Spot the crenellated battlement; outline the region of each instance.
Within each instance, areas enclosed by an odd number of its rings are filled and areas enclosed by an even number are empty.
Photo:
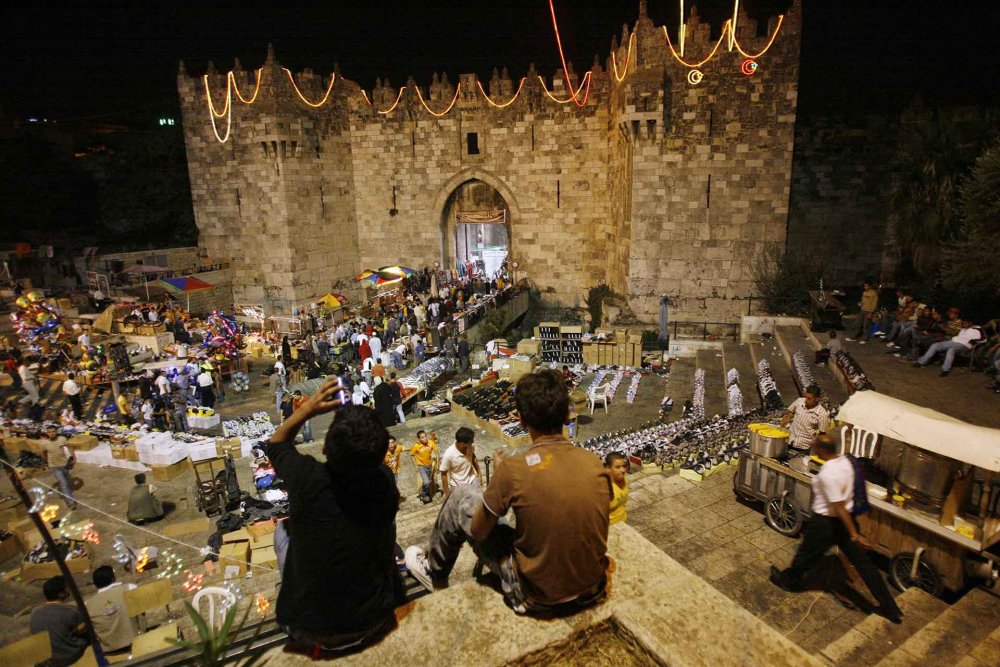
[[[797,93],[801,3],[795,0],[786,14],[769,18],[765,34],[737,3],[733,16],[713,30],[692,5],[678,26],[655,25],[641,1],[636,21],[611,38],[609,55],[583,72],[569,62],[548,76],[531,65],[521,76],[497,67],[484,81],[475,74],[434,73],[429,81],[377,79],[370,91],[343,75],[336,63],[331,71],[285,69],[270,46],[260,68],[219,71],[211,62],[200,76],[179,66],[178,84],[200,242],[212,256],[233,256],[236,300],[280,311],[325,292],[369,265],[452,263],[455,258],[455,194],[465,181],[486,183],[496,194],[489,200],[507,208],[511,256],[527,264],[545,268],[531,275],[550,301],[578,305],[586,289],[602,282],[629,296],[635,312],[654,320],[660,293],[701,317],[728,317],[727,298],[737,302],[753,289],[745,260],[768,243],[784,243]],[[719,312],[697,312],[712,298]]]

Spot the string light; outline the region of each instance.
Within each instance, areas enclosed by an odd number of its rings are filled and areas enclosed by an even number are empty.
[[[232,87],[230,84],[230,77],[227,76],[226,94],[227,96],[226,105],[224,114],[220,115],[216,113],[212,100],[208,80],[208,74],[203,77],[206,96],[210,112],[210,118],[213,131],[217,139],[221,143],[226,143],[231,135],[232,116],[231,109]],[[223,115],[227,116],[227,123],[225,137],[220,136],[215,120]]]
[[[39,513],[41,520],[46,523],[54,519],[58,514],[59,506],[54,504],[45,505]]]
[[[186,579],[182,586],[186,593],[196,593],[204,587],[204,574],[200,573],[195,573],[189,570],[185,570],[186,575]]]
[[[734,36],[733,42],[738,52],[746,58],[755,59],[761,56],[769,50],[773,44],[781,28],[784,19],[784,15],[779,15],[775,29],[764,48],[756,54],[746,53]]]
[[[43,510],[46,505],[46,499],[48,495],[48,491],[38,486],[33,486],[27,489],[27,493],[32,500],[32,503],[29,509],[29,513],[37,513]]]
[[[543,90],[548,97],[553,101],[560,104],[565,104],[573,102],[582,107],[586,102],[587,97],[589,93],[591,78],[591,72],[588,71],[581,82],[581,86],[577,90],[575,94],[564,100],[559,100],[547,89],[544,78],[540,76],[538,77]],[[576,100],[581,90],[584,92],[582,104]]]
[[[743,61],[740,68],[742,73],[748,76],[752,76],[758,69],[759,65],[751,59],[748,59]]]
[[[330,83],[322,99],[317,103],[311,102],[304,97],[297,85],[294,79],[292,72],[287,68],[283,68],[287,75],[297,95],[304,103],[313,108],[318,108],[324,105],[328,99],[332,91],[336,78],[336,74],[335,72],[331,74]]]
[[[685,52],[686,32],[686,27],[684,7],[684,0],[680,0],[680,12],[678,38],[680,49],[680,54],[683,58]],[[664,29],[666,33],[665,26]]]
[[[181,573],[184,567],[182,559],[169,549],[165,549],[159,554],[157,559],[159,570],[157,577],[159,579],[169,579],[176,575]]]
[[[674,58],[679,62],[689,68],[694,69],[698,69],[712,59],[724,40],[726,39],[730,26],[730,22],[728,19],[723,26],[722,34],[709,54],[701,61],[697,63],[686,62],[680,54],[676,51],[670,39],[666,26],[662,26],[663,31],[670,51]]]
[[[728,49],[731,53],[736,43],[736,38],[739,9],[739,0],[734,0],[734,4],[733,15],[731,20],[728,43]]]
[[[238,88],[235,78],[235,74],[231,71],[229,72],[228,77],[238,98],[245,104],[249,105],[254,103],[260,90],[262,77],[263,68],[258,68],[256,75],[256,86],[252,97],[248,100],[243,97]]]
[[[135,573],[143,573],[152,563],[148,546],[140,550],[136,556],[135,563]]]
[[[432,110],[430,108],[426,103],[423,97],[419,86],[412,86],[416,91],[419,100],[427,112],[436,117],[441,117],[450,111],[455,104],[458,98],[460,90],[460,83],[457,84],[454,96],[452,100],[445,110],[439,113]]]
[[[589,78],[590,72],[588,71],[584,78],[587,82],[587,92],[581,102],[577,99],[579,91],[583,88],[584,84],[583,79],[578,89],[574,91],[563,50],[555,12],[553,0],[549,0],[550,11],[558,49],[563,68],[563,73],[569,90],[572,95],[571,99],[577,106],[582,107],[586,104],[587,94],[589,94]],[[544,80],[542,82],[544,89]]]
[[[400,89],[396,99],[392,105],[386,110],[382,111],[376,110],[377,113],[385,115],[391,113],[396,107],[399,103],[405,90],[406,90],[406,86],[400,87]]]
[[[629,63],[632,56],[633,47],[635,43],[636,34],[634,31],[629,38],[626,60],[623,69],[623,73],[619,76],[616,60],[616,56],[615,51],[612,51],[612,59],[613,71],[615,78],[619,83],[624,80],[628,73]]]
[[[366,102],[369,106],[372,106],[371,100],[364,89],[361,89],[361,93],[363,96]]]
[[[496,108],[504,108],[512,104],[518,97],[528,77],[522,77],[516,92],[510,100],[504,103],[498,103],[493,101],[487,94],[483,87],[481,82],[477,79],[476,82],[483,97],[490,105]]]
[[[254,605],[255,613],[261,618],[265,618],[271,606],[270,600],[264,595],[258,592],[254,597]]]
[[[697,69],[693,69],[688,72],[687,79],[688,83],[692,85],[697,85],[701,83],[704,77],[703,73]]]

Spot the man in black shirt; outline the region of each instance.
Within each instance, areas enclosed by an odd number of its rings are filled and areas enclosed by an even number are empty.
[[[285,481],[290,503],[290,518],[286,523],[289,544],[277,606],[277,621],[288,630],[291,650],[307,652],[313,656],[359,650],[377,640],[394,627],[394,608],[402,599],[402,587],[395,559],[395,520],[399,498],[392,474],[383,462],[390,438],[372,409],[348,405],[339,409],[324,441],[325,464],[297,451],[293,442],[303,423],[342,405],[336,398],[341,387],[334,377],[283,422],[265,446],[278,476]]]
[[[83,617],[77,607],[65,604],[69,596],[64,576],[56,576],[46,581],[42,588],[46,602],[32,611],[30,619],[30,629],[32,633],[48,632],[52,654],[50,659],[46,664],[52,667],[71,665],[80,659],[88,645],[86,628]]]

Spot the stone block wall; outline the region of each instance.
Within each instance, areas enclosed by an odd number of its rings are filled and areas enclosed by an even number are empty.
[[[522,81],[496,71],[489,82],[464,73],[454,85],[443,75],[421,89],[411,80],[401,89],[380,81],[370,96],[351,81],[305,72],[293,74],[279,65],[270,50],[259,75],[236,68],[229,79],[210,68],[206,77],[178,76],[199,243],[212,257],[232,257],[234,299],[263,305],[268,312],[284,312],[335,287],[344,292],[360,269],[398,263],[416,267],[454,262],[454,193],[475,180],[496,190],[509,213],[510,255],[538,287],[547,305],[579,307],[589,289],[603,282],[626,296],[639,321],[656,322],[660,294],[674,298],[674,318],[736,320],[752,290],[747,262],[767,244],[785,243],[796,107],[801,6],[795,0],[752,76],[740,72],[745,55],[765,51],[778,27],[777,17],[762,32],[741,10],[733,50],[725,38],[714,53],[711,29],[692,12],[684,57],[672,55],[662,30],[645,15],[643,2],[634,29],[625,28],[614,59],[593,67],[585,104],[574,104],[561,71],[548,80],[529,70]],[[575,88],[583,82],[570,65],[567,73]],[[208,109],[206,84],[216,111]],[[471,133],[480,150],[470,152]]]

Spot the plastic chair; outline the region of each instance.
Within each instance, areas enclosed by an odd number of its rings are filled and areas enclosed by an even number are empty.
[[[600,402],[603,406],[607,414],[608,410],[608,399],[607,392],[611,383],[607,383],[596,387],[588,393],[588,401],[590,409],[590,414],[593,414],[597,403]]]
[[[216,630],[220,629],[224,622],[225,610],[237,602],[234,593],[226,588],[216,587],[206,587],[196,593],[192,600],[192,605],[197,612],[202,615],[208,625]],[[208,600],[208,614],[203,614],[201,610],[201,600]]]

